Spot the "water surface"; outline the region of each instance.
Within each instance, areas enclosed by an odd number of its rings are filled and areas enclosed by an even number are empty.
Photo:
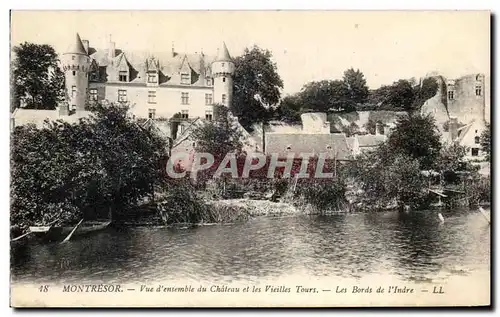
[[[101,283],[143,283],[165,281],[249,282],[298,275],[311,278],[332,277],[358,279],[370,275],[391,276],[402,281],[425,281],[434,279],[438,276],[443,279],[456,275],[473,277],[477,273],[487,273],[490,269],[490,227],[484,217],[477,211],[456,210],[444,212],[445,223],[440,223],[436,211],[415,212],[408,215],[395,212],[348,214],[323,217],[260,217],[246,223],[208,226],[191,229],[143,228],[110,229],[85,239],[75,240],[65,244],[31,245],[11,249],[11,270],[14,283]]]

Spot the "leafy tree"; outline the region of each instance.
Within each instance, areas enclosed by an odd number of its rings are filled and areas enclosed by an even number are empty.
[[[300,123],[301,119],[300,114],[301,116],[302,102],[298,95],[292,95],[284,97],[277,108],[274,113],[274,118],[276,118],[289,123]]]
[[[429,77],[422,80],[420,84],[414,88],[414,99],[411,110],[415,110],[418,111],[426,101],[436,95],[438,88],[438,83],[436,79],[432,77]]]
[[[482,150],[487,154],[486,156],[487,160],[490,160],[491,146],[491,128],[490,124],[486,124],[486,128],[482,133],[480,139]]]
[[[410,109],[413,103],[415,95],[415,92],[411,83],[409,80],[399,80],[392,85],[390,91],[387,102],[393,105],[397,105],[401,106],[406,110]]]
[[[111,210],[114,216],[120,216],[127,212],[128,207],[137,205],[141,199],[151,194],[153,183],[162,183],[163,170],[160,163],[167,153],[167,142],[153,132],[144,129],[133,119],[127,115],[127,108],[111,105],[104,107],[97,104],[92,115],[73,124],[61,121],[47,122],[45,128],[37,129],[33,126],[17,126],[12,134],[11,166],[11,222],[23,226],[31,225],[36,222],[46,223],[56,219],[69,222],[82,217],[91,218]]]
[[[242,133],[233,122],[227,107],[220,105],[214,105],[214,121],[207,121],[193,129],[191,136],[196,144],[196,151],[209,153],[218,158],[223,158],[227,153],[234,152],[239,152],[243,149]]]
[[[424,203],[424,200],[427,195],[426,190],[426,181],[420,170],[420,162],[416,159],[404,154],[399,154],[394,157],[393,163],[387,167],[385,174],[384,180],[386,195],[390,197],[395,197],[399,206],[408,205],[414,208],[418,207]]]
[[[368,97],[369,91],[364,75],[359,69],[357,70],[350,68],[344,72],[343,77],[343,82],[346,87],[349,96],[349,100],[355,103],[362,103],[366,102]]]
[[[429,115],[411,114],[410,115],[401,117],[398,121],[387,141],[388,151],[396,153],[402,153],[420,161],[420,167],[423,169],[431,169],[439,155],[441,148],[440,136],[436,126],[434,118]]]
[[[283,82],[277,71],[277,66],[272,60],[272,55],[270,51],[255,46],[250,49],[246,48],[243,55],[234,59],[235,67],[233,101],[230,106],[233,113],[238,116],[240,122],[245,129],[250,130],[253,123],[260,122],[264,122],[269,119],[272,113],[270,109],[279,103],[281,94],[280,90],[283,88]]]
[[[435,95],[438,88],[438,84],[435,78],[430,77],[423,79],[419,84],[413,79],[408,80],[404,79],[399,80],[388,86],[383,86],[371,92],[369,98],[370,102],[376,104],[380,109],[393,110],[398,110],[402,109],[408,111],[418,111],[425,102],[427,100]]]
[[[324,80],[317,82],[311,82],[305,85],[299,95],[302,104],[310,110],[324,112],[344,110],[345,111],[350,111],[354,109],[354,103],[349,98],[349,91],[341,80]]]
[[[58,57],[53,47],[46,45],[42,45],[25,42],[14,48],[13,83],[14,96],[16,105],[22,104],[25,108],[34,109],[55,109],[57,105],[62,99],[65,93],[64,82],[64,75],[58,64]]]

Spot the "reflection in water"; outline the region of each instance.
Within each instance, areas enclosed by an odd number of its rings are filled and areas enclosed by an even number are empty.
[[[374,213],[338,215],[326,217],[262,217],[240,224],[208,226],[192,229],[140,228],[130,228],[118,231],[114,228],[85,239],[76,240],[65,244],[31,245],[11,248],[13,281],[45,282],[119,282],[142,283],[173,280],[193,281],[230,282],[239,280],[256,281],[263,278],[306,273],[312,277],[331,276],[358,278],[371,274],[384,274],[395,275],[404,280],[426,277],[443,271],[453,275],[457,272],[488,271],[490,259],[490,228],[480,213],[463,211],[450,212],[445,215],[446,221],[441,225],[435,211],[407,213]]]

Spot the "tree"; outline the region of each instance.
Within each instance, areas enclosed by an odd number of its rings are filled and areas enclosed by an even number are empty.
[[[359,69],[357,70],[350,68],[344,72],[343,77],[343,82],[347,90],[348,96],[351,101],[357,104],[361,104],[366,102],[368,97],[369,91],[364,75]]]
[[[196,147],[196,151],[208,153],[212,154],[214,157],[222,159],[227,153],[234,152],[239,152],[243,149],[242,133],[232,121],[227,107],[220,105],[214,105],[214,121],[207,121],[193,129],[191,133],[191,137],[195,141]]]
[[[314,81],[304,85],[304,86],[298,96],[304,108],[315,111],[325,112],[342,110],[346,111],[350,111],[354,109],[354,103],[349,98],[349,91],[341,80],[324,80],[316,82]]]
[[[25,42],[14,48],[13,83],[14,97],[16,100],[16,104],[22,104],[24,108],[35,109],[46,109],[50,110],[55,109],[64,96],[65,92],[64,83],[64,75],[58,64],[58,57],[53,47],[46,45],[42,45]]]
[[[154,132],[142,128],[136,121],[128,116],[126,108],[112,105],[106,106],[96,105],[91,116],[73,124],[61,121],[47,122],[45,128],[37,129],[33,126],[17,126],[12,134],[11,168],[11,193],[12,199],[11,222],[25,226],[36,222],[45,223],[58,219],[70,222],[82,217],[95,217],[101,210],[107,215],[110,207],[114,215],[124,214],[130,206],[136,206],[141,199],[150,195],[152,182],[162,183],[164,172],[159,162],[167,155],[167,142]]]
[[[491,128],[490,124],[486,124],[486,128],[481,134],[480,140],[482,149],[486,154],[486,159],[489,160],[490,160],[491,147]]]
[[[276,109],[274,113],[274,118],[290,123],[300,123],[301,119],[300,115],[301,115],[302,104],[301,100],[298,95],[290,95],[292,96],[287,96],[282,99],[279,105]]]
[[[419,84],[413,79],[401,79],[388,86],[382,86],[379,88],[374,90],[370,93],[369,100],[380,108],[385,109],[413,111],[418,111],[425,102],[427,100],[435,95],[438,88],[438,84],[435,78],[430,77],[423,79]]]
[[[411,110],[419,111],[423,104],[429,99],[436,95],[438,88],[438,83],[436,79],[432,77],[424,78],[419,85],[415,87],[414,98],[413,104]]]
[[[414,159],[419,160],[421,169],[431,169],[439,156],[441,148],[440,136],[436,126],[434,118],[429,115],[411,114],[410,115],[401,117],[398,121],[387,141],[388,151],[396,153],[400,153],[408,155]]]
[[[272,60],[272,55],[270,51],[255,46],[251,49],[246,48],[243,55],[238,57],[234,60],[235,66],[233,102],[230,106],[232,111],[238,118],[243,127],[248,130],[252,130],[252,124],[258,122],[264,122],[268,120],[272,113],[270,109],[279,103],[281,95],[280,91],[283,87],[283,82],[277,71],[277,66]]]

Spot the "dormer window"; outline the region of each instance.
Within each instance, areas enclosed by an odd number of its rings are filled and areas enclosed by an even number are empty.
[[[286,148],[287,151],[290,151],[291,149],[291,145],[288,145]]]
[[[182,73],[181,76],[181,84],[190,84],[190,77],[188,73]]]
[[[128,80],[128,72],[126,71],[120,71],[119,74],[119,81],[122,82],[127,82]]]
[[[148,83],[157,83],[157,74],[153,73],[148,73],[147,80]]]
[[[331,145],[330,145],[326,146],[327,151],[328,150],[331,150],[332,149]]]

